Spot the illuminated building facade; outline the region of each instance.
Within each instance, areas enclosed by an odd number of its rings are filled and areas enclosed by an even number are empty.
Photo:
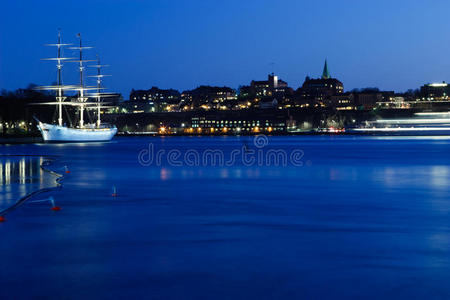
[[[352,93],[338,93],[340,94],[333,95],[326,99],[325,102],[326,106],[334,108],[338,110],[352,110],[356,109],[355,100],[355,95]]]
[[[249,91],[255,95],[257,97],[261,97],[272,96],[277,93],[284,92],[287,87],[288,89],[288,86],[286,82],[278,78],[278,76],[277,76],[272,73],[268,75],[268,80],[260,81],[251,81],[250,87]]]
[[[422,100],[433,101],[447,101],[449,100],[450,90],[450,85],[444,82],[440,83],[436,83],[426,84],[425,85],[421,87],[420,92],[422,99]]]
[[[229,87],[201,86],[195,89],[187,91],[183,91],[181,95],[182,101],[182,110],[187,110],[183,107],[190,107],[190,109],[211,110],[228,110],[233,108],[237,104],[236,101],[237,98],[235,90]]]
[[[129,100],[131,101],[125,101],[121,103],[112,111],[109,113],[153,113],[157,111],[156,108],[155,103],[152,101],[135,101]]]
[[[192,116],[191,121],[191,127],[185,129],[185,133],[222,133],[247,134],[256,133],[281,133],[286,131],[286,119],[284,115],[270,114],[257,114],[253,115],[249,114],[239,115],[234,115],[226,114],[228,115],[207,114],[205,115]]]
[[[160,89],[156,87],[152,87],[151,89],[147,90],[132,90],[130,97],[130,102],[147,103],[147,106],[153,106],[155,111],[157,112],[172,111],[177,109],[179,104],[181,100],[181,95],[177,90],[171,89]],[[132,105],[140,105],[136,103]]]

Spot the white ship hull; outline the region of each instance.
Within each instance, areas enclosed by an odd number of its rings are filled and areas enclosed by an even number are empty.
[[[102,128],[70,128],[63,126],[56,125],[39,122],[38,127],[45,142],[89,142],[110,141],[114,136],[117,132],[117,127],[107,128],[108,127]]]

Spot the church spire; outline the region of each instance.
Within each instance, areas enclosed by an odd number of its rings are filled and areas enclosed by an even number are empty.
[[[325,60],[324,68],[323,70],[322,79],[328,79],[330,78],[330,74],[328,69],[327,60]]]

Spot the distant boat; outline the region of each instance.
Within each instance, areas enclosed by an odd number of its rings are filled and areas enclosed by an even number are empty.
[[[372,121],[365,121],[362,125],[354,127],[349,127],[344,130],[348,133],[382,135],[406,135],[429,136],[445,136],[450,135],[450,112],[424,112],[420,113],[416,113],[413,118],[397,119],[384,119]]]
[[[56,102],[40,103],[46,105],[56,105],[58,112],[58,124],[53,124],[45,123],[38,120],[38,127],[45,142],[82,142],[105,141],[110,141],[117,132],[117,128],[113,125],[105,124],[101,122],[101,110],[102,98],[113,95],[106,93],[101,93],[102,87],[102,78],[109,75],[101,75],[101,68],[107,65],[100,65],[100,60],[97,56],[96,65],[88,66],[97,68],[97,75],[88,76],[96,78],[97,82],[97,86],[89,87],[84,85],[84,72],[85,68],[84,63],[96,60],[83,60],[83,50],[92,48],[83,46],[80,33],[77,35],[79,39],[79,46],[68,48],[79,51],[79,59],[75,60],[72,58],[62,57],[62,51],[64,47],[72,44],[63,44],[61,38],[61,34],[59,31],[57,43],[47,45],[57,47],[57,57],[45,59],[56,61],[57,73],[57,81],[56,85],[39,87],[38,89],[56,91]],[[62,69],[64,61],[79,63],[80,80],[79,85],[63,85],[62,78]],[[79,121],[77,125],[72,127],[66,126],[63,122],[63,105],[75,106],[79,112]],[[84,112],[89,109],[96,110],[96,122],[91,124],[85,124],[85,117]],[[76,97],[68,97],[64,95],[64,91],[77,91]],[[97,91],[94,93],[87,93],[91,90]],[[70,101],[65,100],[70,99]]]

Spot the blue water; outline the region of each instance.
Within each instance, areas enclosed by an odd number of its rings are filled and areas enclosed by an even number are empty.
[[[56,155],[60,159],[51,167],[58,171],[66,164],[70,170],[61,190],[51,193],[62,210],[54,213],[46,203],[28,203],[7,216],[7,221],[0,224],[0,298],[24,298],[28,297],[82,299],[146,298],[161,299],[347,299],[351,298],[380,299],[450,299],[450,138],[400,138],[318,137],[271,137],[256,146],[252,137],[208,137],[116,138],[113,142],[101,144],[29,145],[0,146],[1,154],[23,154]],[[186,152],[203,153],[207,150],[221,150],[226,159],[234,149],[246,152],[280,150],[287,154],[301,150],[301,159],[294,164],[259,163],[247,164],[240,158],[229,164],[200,163],[191,167],[182,160]],[[139,164],[139,153],[150,145],[157,151],[180,151],[182,167],[166,161]],[[118,197],[111,197],[115,185]]]
[[[45,172],[41,168],[41,164],[46,160],[44,157],[26,156],[0,156],[0,211],[1,211],[11,206],[17,202],[17,200],[36,190],[55,186],[55,176]]]

